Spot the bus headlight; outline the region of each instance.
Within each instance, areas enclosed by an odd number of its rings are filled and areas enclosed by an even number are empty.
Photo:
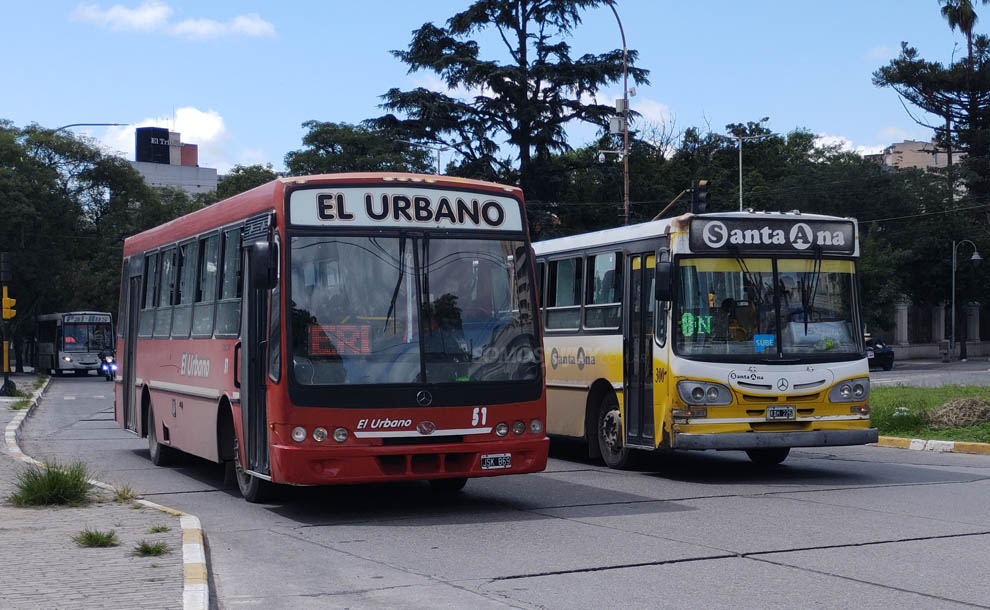
[[[687,380],[680,380],[677,385],[677,389],[681,399],[686,403],[690,405],[706,405],[710,406],[727,405],[732,404],[732,394],[728,387],[722,384]]]
[[[532,419],[529,426],[531,433],[536,434],[541,434],[543,431],[543,424],[541,420],[537,419]]]
[[[71,357],[67,356],[63,356],[63,360],[66,362],[72,362],[72,361]]]
[[[291,435],[293,440],[299,443],[303,442],[307,435],[306,428],[298,426],[293,429]]]
[[[325,441],[328,437],[328,433],[326,429],[322,427],[316,427],[313,432],[312,436],[314,441],[321,442]]]
[[[342,427],[339,427],[334,430],[333,436],[335,441],[339,443],[342,443],[346,441],[349,435],[348,430]]]
[[[507,435],[509,430],[509,426],[503,422],[499,422],[495,427],[495,432],[499,437],[503,437]]]
[[[869,397],[870,387],[869,378],[856,378],[858,379],[847,380],[833,386],[829,392],[829,400],[832,402],[856,402],[865,400]]]
[[[517,435],[520,435],[524,433],[526,429],[526,424],[522,421],[518,420],[513,423],[512,428],[512,432]]]

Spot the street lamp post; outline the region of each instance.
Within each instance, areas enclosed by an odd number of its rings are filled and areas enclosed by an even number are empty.
[[[620,31],[623,47],[623,167],[623,177],[624,197],[623,201],[624,219],[624,224],[628,225],[629,221],[629,163],[628,159],[629,145],[628,120],[629,113],[628,98],[628,83],[627,60],[628,54],[625,35],[623,26],[613,2],[609,2],[609,6],[616,18]]]
[[[973,253],[970,260],[978,263],[982,258],[978,252],[975,243],[968,239],[952,242],[952,289],[951,298],[952,302],[951,313],[950,358],[955,349],[956,325],[956,317],[955,313],[956,309],[956,282],[955,282],[957,266],[957,247],[965,243],[969,243],[973,248]]]
[[[440,175],[441,171],[441,165],[440,152],[443,150],[450,150],[449,147],[441,146],[433,146],[402,139],[398,139],[397,142],[428,149],[436,151],[436,175]]]
[[[741,136],[735,135],[721,136],[730,139],[735,139],[738,143],[738,152],[739,200],[739,212],[743,211],[743,163],[742,150],[744,141],[763,139],[780,135],[774,132],[769,134],[765,134],[749,136]]]

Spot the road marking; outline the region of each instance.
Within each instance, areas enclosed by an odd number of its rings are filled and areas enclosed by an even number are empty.
[[[103,395],[96,395],[91,398],[98,399],[105,399],[105,396]]]
[[[64,396],[63,399],[66,400],[75,400],[76,398],[76,396]]]

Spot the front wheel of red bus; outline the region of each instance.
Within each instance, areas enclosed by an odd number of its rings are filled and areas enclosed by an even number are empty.
[[[241,466],[239,445],[235,432],[234,435],[233,443],[234,451],[234,457],[233,461],[234,473],[237,482],[238,488],[243,498],[250,503],[260,503],[273,498],[274,494],[274,485],[269,482],[245,472]]]
[[[597,421],[597,439],[602,457],[607,466],[614,469],[623,469],[629,464],[631,453],[629,449],[624,446],[622,435],[621,414],[616,396],[609,392],[601,401]]]

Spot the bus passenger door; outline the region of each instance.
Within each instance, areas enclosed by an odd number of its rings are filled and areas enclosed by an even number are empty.
[[[123,401],[122,410],[125,429],[137,432],[137,424],[138,416],[137,412],[136,373],[136,343],[138,339],[138,332],[142,290],[142,275],[128,277],[126,289],[126,301],[124,309],[126,313],[125,326],[123,330],[124,344],[124,353],[117,356],[123,368],[122,373],[122,393]]]
[[[262,475],[270,474],[267,427],[265,354],[267,343],[267,292],[271,287],[265,278],[269,273],[267,261],[270,245],[267,239],[249,242],[246,235],[242,251],[242,298],[239,367],[241,418],[241,437],[244,447],[246,462],[243,469]]]
[[[655,261],[654,252],[627,254],[626,295],[624,302],[624,398],[623,402],[624,412],[625,442],[627,447],[654,449],[653,383],[653,309],[655,304],[653,285]]]

